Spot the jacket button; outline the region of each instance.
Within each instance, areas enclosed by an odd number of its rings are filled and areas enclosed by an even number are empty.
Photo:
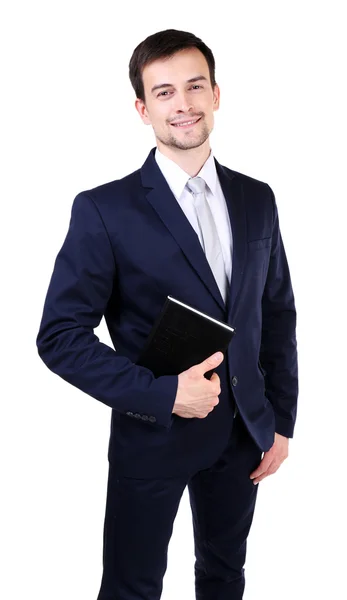
[[[156,417],[152,416],[150,416],[149,415],[148,420],[152,423],[156,422]]]
[[[134,415],[133,412],[129,411],[127,411],[126,414],[131,417],[135,416]]]
[[[136,419],[141,419],[141,415],[139,413],[135,413],[134,416]]]
[[[142,420],[147,421],[148,421],[149,417],[146,415],[142,415],[141,418]]]
[[[231,381],[233,386],[235,387],[237,385],[238,381],[237,377],[235,376],[233,376]]]

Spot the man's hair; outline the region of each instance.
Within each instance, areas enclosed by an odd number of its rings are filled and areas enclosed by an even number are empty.
[[[215,60],[212,52],[201,39],[188,32],[172,29],[169,29],[155,33],[149,36],[136,47],[129,62],[129,75],[131,83],[135,91],[136,97],[145,102],[145,95],[142,74],[144,67],[156,60],[170,57],[181,50],[194,47],[201,51],[207,61],[212,88],[216,85],[215,76]]]

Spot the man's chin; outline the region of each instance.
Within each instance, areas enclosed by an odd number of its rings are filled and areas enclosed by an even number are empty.
[[[195,139],[183,140],[179,139],[174,136],[170,136],[170,138],[165,139],[157,138],[165,145],[174,148],[182,150],[186,150],[193,149],[199,147],[204,144],[207,139],[208,139],[209,135],[208,134]]]

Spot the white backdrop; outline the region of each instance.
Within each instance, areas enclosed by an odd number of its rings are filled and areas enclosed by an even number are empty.
[[[344,569],[346,524],[345,505],[346,359],[346,266],[345,225],[346,105],[342,2],[232,2],[225,3],[147,2],[142,4],[78,0],[51,2],[4,2],[1,19],[2,92],[1,97],[2,199],[1,248],[2,293],[1,410],[1,596],[7,600],[32,597],[36,600],[96,600],[102,574],[102,534],[106,493],[110,409],[52,374],[38,357],[35,343],[53,263],[67,232],[73,198],[81,191],[124,176],[142,165],[155,142],[151,127],[144,126],[134,107],[135,96],[128,77],[128,62],[135,46],[153,32],[169,28],[188,30],[202,38],[216,56],[216,77],[221,89],[221,102],[211,139],[212,150],[221,164],[267,182],[275,192],[297,305],[300,388],[298,419],[288,458],[277,473],[260,483],[257,507],[248,545],[245,600],[270,600],[346,598],[347,592]],[[194,600],[193,533],[187,489],[181,502],[169,548],[169,561],[164,580],[163,600]],[[112,345],[103,319],[96,332],[102,341]]]

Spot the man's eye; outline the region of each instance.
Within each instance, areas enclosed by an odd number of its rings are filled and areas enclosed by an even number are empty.
[[[157,97],[162,96],[165,94],[170,93],[167,90],[165,91],[161,92],[157,95],[159,96]],[[203,86],[196,84],[191,87],[195,88],[202,88]]]

